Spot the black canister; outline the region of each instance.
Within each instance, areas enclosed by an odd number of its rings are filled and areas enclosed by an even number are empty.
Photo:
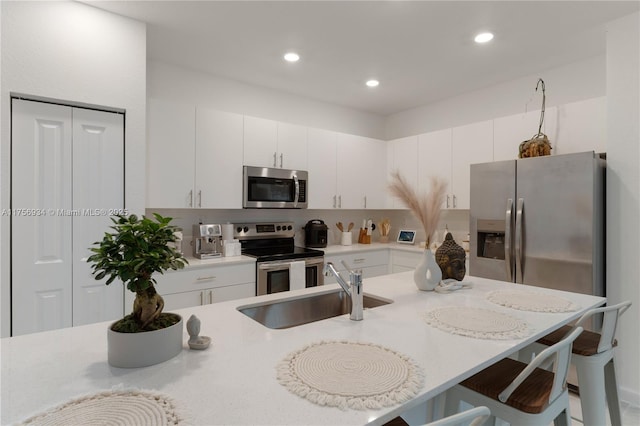
[[[327,241],[328,227],[321,219],[309,220],[304,227],[305,233],[305,246],[312,248],[325,248],[327,245]]]

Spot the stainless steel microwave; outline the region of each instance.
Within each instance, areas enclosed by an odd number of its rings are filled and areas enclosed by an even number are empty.
[[[307,208],[308,204],[307,196],[308,180],[308,173],[304,171],[262,167],[243,166],[243,208],[279,208],[302,209]]]

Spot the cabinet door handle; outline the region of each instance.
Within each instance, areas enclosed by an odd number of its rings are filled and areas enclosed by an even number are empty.
[[[453,208],[456,208],[457,206],[456,197],[454,193],[453,198]]]
[[[193,207],[193,190],[190,190],[189,193],[189,207]]]
[[[280,168],[283,168],[283,153],[281,153],[280,156]]]
[[[198,277],[197,276],[196,281],[204,281],[215,280],[216,278],[216,276],[208,276],[204,277]]]
[[[335,194],[333,197],[333,208],[336,208],[337,206],[337,197]]]
[[[367,208],[367,197],[365,194],[364,199],[364,208]]]
[[[204,305],[204,291],[201,291],[200,294],[200,305]]]
[[[447,194],[446,201],[446,208],[449,208],[450,200],[450,196],[451,195]]]
[[[200,189],[198,192],[198,207],[202,207],[202,202],[201,204],[202,198],[202,192]]]
[[[342,208],[341,197],[341,195],[339,195],[338,200],[339,198],[339,203],[338,208]]]
[[[211,289],[209,292],[209,304],[212,304],[213,302],[213,293]]]
[[[365,261],[367,259],[363,258],[357,258],[352,261],[355,263],[361,263]]]
[[[273,157],[273,166],[275,169],[276,165],[276,158],[277,154],[278,153],[274,152]]]

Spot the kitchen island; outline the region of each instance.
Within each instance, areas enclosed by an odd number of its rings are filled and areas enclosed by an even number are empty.
[[[173,398],[179,406],[185,408],[189,423],[199,425],[223,424],[334,425],[381,424],[409,409],[425,403],[458,382],[553,330],[577,318],[586,310],[604,303],[604,298],[519,285],[468,276],[465,281],[473,283],[473,288],[446,294],[418,291],[413,283],[411,271],[367,279],[363,282],[365,292],[392,300],[391,304],[365,310],[363,321],[351,321],[348,314],[292,328],[279,330],[269,329],[238,311],[238,307],[265,301],[296,297],[335,290],[338,286],[334,285],[231,301],[174,311],[187,319],[194,313],[202,322],[200,335],[212,337],[211,347],[203,351],[189,350],[186,343],[188,336],[184,330],[184,349],[178,356],[166,362],[145,368],[123,369],[109,366],[107,362],[106,333],[108,322],[1,339],[1,424],[15,423],[77,397],[106,390],[132,388],[160,392]],[[317,405],[291,393],[276,380],[276,365],[291,352],[322,340],[344,340],[371,343],[389,348],[412,358],[424,372],[424,386],[414,398],[404,403],[375,410],[345,410]],[[435,308],[453,305],[490,309],[524,320],[530,327],[528,337],[503,340],[478,339],[449,333],[429,326],[423,319],[424,313]],[[515,288],[559,296],[578,305],[580,309],[564,313],[542,313],[511,309],[487,301],[486,296],[490,291]]]

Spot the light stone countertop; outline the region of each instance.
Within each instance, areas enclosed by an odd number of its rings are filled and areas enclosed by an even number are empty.
[[[487,292],[498,289],[529,288],[525,286],[474,277],[464,279],[474,283],[474,289],[445,294],[418,291],[412,281],[412,271],[371,278],[364,281],[364,291],[393,300],[392,304],[366,310],[364,321],[352,321],[345,315],[284,330],[271,330],[240,313],[238,306],[329,291],[338,288],[336,284],[173,311],[186,318],[195,313],[202,321],[201,335],[212,337],[211,347],[204,351],[187,350],[188,335],[184,330],[184,349],[178,356],[166,362],[145,368],[125,369],[110,367],[107,362],[106,333],[108,322],[1,339],[1,424],[15,423],[76,397],[113,388],[151,389],[169,395],[188,410],[191,424],[347,425],[382,424],[406,410],[424,403],[456,383],[535,340],[550,331],[579,317],[584,310],[602,304],[605,298],[538,288],[532,288],[539,292],[559,295],[576,303],[584,309],[570,313],[540,313],[519,311],[495,305],[485,300]],[[414,399],[406,403],[378,410],[355,411],[320,406],[292,394],[277,382],[275,366],[289,353],[320,340],[347,340],[379,344],[409,356],[425,371],[425,386]],[[509,314],[526,321],[532,329],[529,338],[509,340],[482,340],[455,335],[429,327],[421,317],[426,310],[451,305],[482,307]]]

